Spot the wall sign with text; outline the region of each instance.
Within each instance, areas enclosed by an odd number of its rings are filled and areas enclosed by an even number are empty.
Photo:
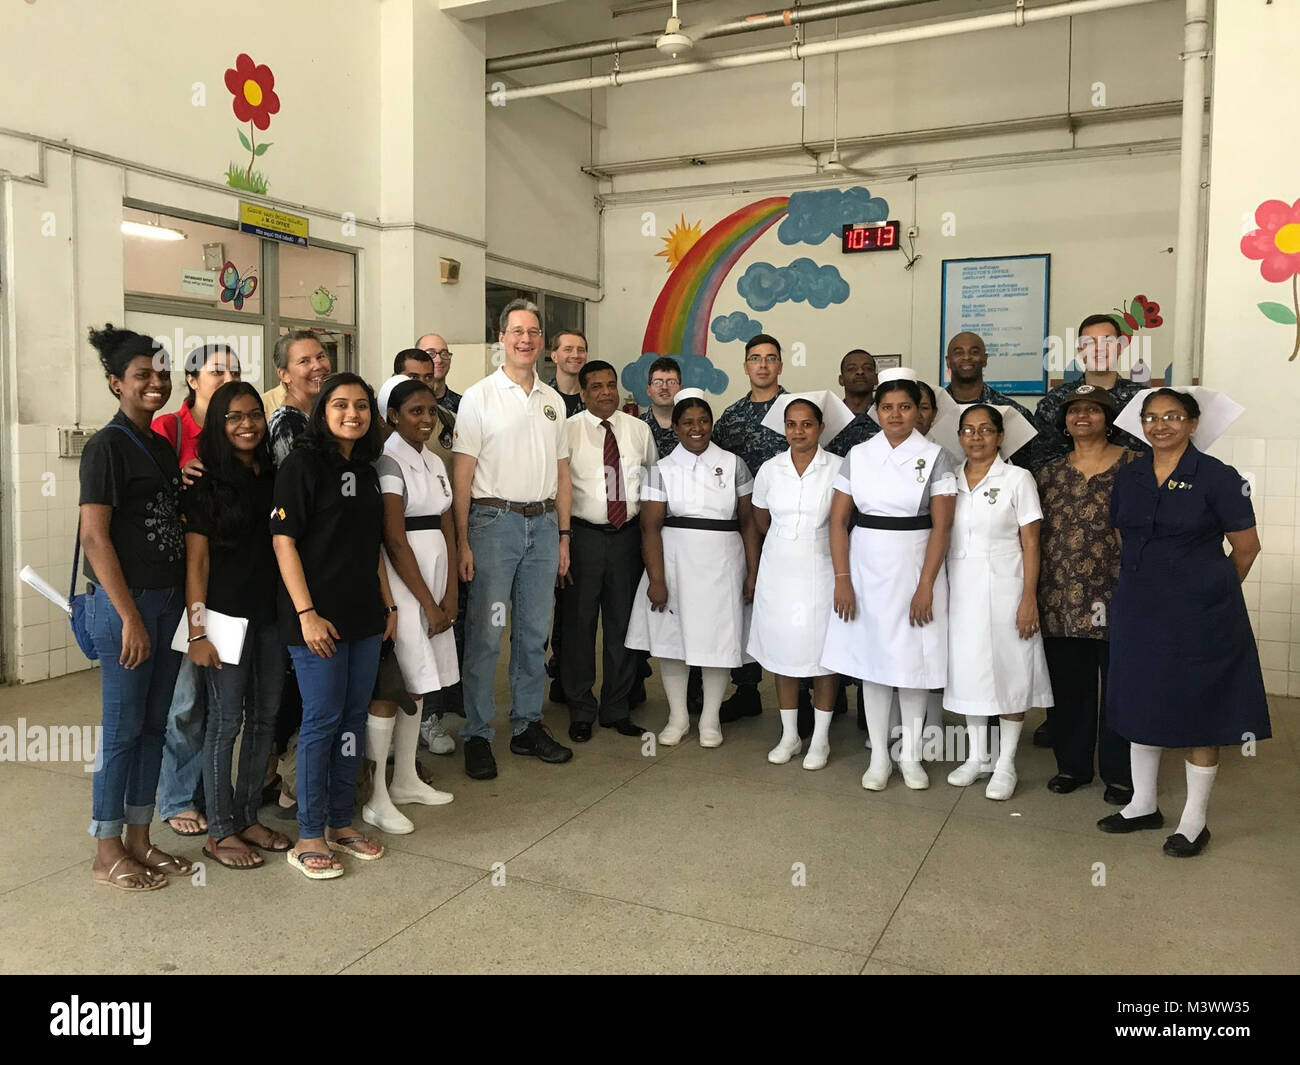
[[[1045,351],[1047,346],[1050,280],[1050,254],[943,260],[942,264],[940,381],[945,387],[949,382],[944,354],[952,338],[962,332],[974,332],[982,338],[989,358],[983,374],[986,385],[1008,394],[1040,394],[1046,391]]]

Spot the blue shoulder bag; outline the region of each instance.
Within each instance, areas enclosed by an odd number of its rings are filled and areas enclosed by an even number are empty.
[[[69,597],[68,596],[71,629],[78,646],[84,655],[90,660],[97,660],[99,656],[87,624],[86,615],[86,593],[76,594],[76,587],[80,557],[80,518],[79,518],[75,543]],[[162,476],[165,486],[171,482],[156,459],[134,433],[122,425],[108,424],[104,429],[116,429],[126,434],[132,441],[154,464]]]

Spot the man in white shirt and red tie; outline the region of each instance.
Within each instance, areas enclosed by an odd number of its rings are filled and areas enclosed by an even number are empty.
[[[637,679],[640,655],[623,645],[642,569],[641,542],[638,518],[641,484],[659,456],[650,431],[644,421],[618,410],[619,392],[616,369],[606,361],[592,360],[579,369],[578,378],[584,409],[566,421],[572,491],[572,534],[569,577],[560,594],[555,624],[565,633],[560,645],[559,673],[571,719],[569,738],[575,742],[589,741],[595,721],[624,735],[641,737],[643,729],[630,720],[630,694]],[[598,617],[603,625],[603,669],[600,699],[594,697],[596,628]]]

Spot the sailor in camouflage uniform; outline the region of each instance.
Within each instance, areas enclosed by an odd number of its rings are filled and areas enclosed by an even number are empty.
[[[677,447],[679,442],[671,423],[671,418],[675,395],[682,386],[680,365],[674,359],[664,356],[654,360],[648,370],[648,393],[651,405],[639,416],[649,427],[660,459],[664,458]],[[660,416],[668,423],[666,427],[660,424]]]
[[[787,390],[778,384],[782,368],[781,346],[774,337],[761,333],[748,340],[745,349],[744,371],[751,384],[750,392],[727,408],[714,425],[712,440],[719,446],[740,456],[750,470],[755,474],[765,461],[788,449],[789,445],[783,434],[766,428],[761,424],[776,398]],[[721,705],[720,721],[731,722],[742,716],[757,716],[762,709],[758,686],[762,678],[762,667],[757,663],[749,663],[731,671],[737,691]]]
[[[988,360],[984,340],[973,332],[962,332],[951,338],[946,353],[946,363],[950,382],[946,390],[957,403],[964,405],[978,403],[1015,408],[1032,426],[1035,417],[1027,408],[987,385],[983,378],[983,372]],[[1010,457],[1011,464],[1030,469],[1034,451],[1033,439]]]

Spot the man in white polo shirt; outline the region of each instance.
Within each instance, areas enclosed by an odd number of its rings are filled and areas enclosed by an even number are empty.
[[[638,516],[641,488],[649,468],[658,461],[658,453],[647,424],[617,409],[619,398],[617,371],[606,361],[588,361],[577,373],[584,408],[566,422],[573,492],[571,583],[561,589],[555,623],[564,633],[558,652],[565,699],[570,713],[569,738],[577,743],[589,741],[595,721],[624,735],[640,737],[643,730],[630,720],[630,696],[637,679],[640,654],[623,646],[643,566]],[[594,696],[597,619],[603,624],[603,676],[599,704]]]
[[[462,678],[467,722],[462,733],[467,774],[474,779],[492,779],[498,774],[492,751],[495,672],[509,607],[511,628],[511,752],[553,763],[568,762],[573,752],[555,741],[542,722],[546,645],[557,577],[568,575],[571,494],[564,400],[536,377],[535,366],[543,338],[539,309],[527,300],[513,300],[503,309],[499,325],[505,363],[465,392],[458,408],[454,442],[453,494],[461,580],[469,583]]]

